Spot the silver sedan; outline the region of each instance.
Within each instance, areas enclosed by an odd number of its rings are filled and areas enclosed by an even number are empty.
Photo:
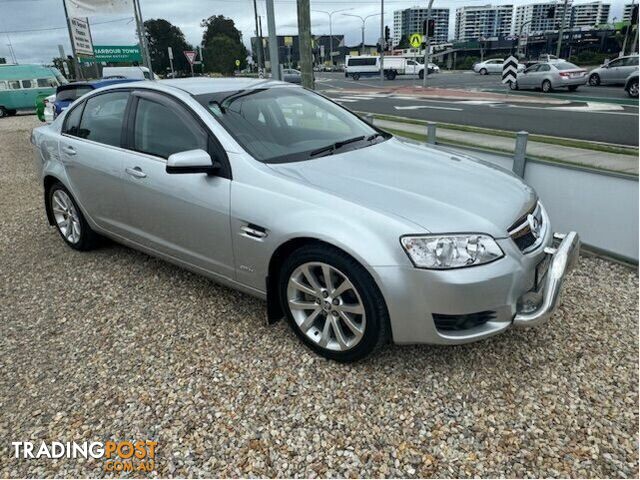
[[[542,62],[533,65],[517,75],[517,82],[509,84],[512,89],[540,89],[546,93],[551,92],[555,89],[562,88],[566,88],[570,91],[575,91],[580,86],[587,84],[587,71],[575,65],[568,62],[561,61],[552,63]]]
[[[342,362],[360,359],[389,340],[399,343],[455,344],[484,339],[515,326],[535,325],[546,321],[555,309],[562,283],[579,250],[578,234],[554,235],[548,217],[535,192],[511,173],[487,166],[465,156],[396,139],[324,97],[294,85],[266,80],[201,78],[150,82],[102,88],[80,98],[50,125],[34,129],[32,136],[44,194],[47,218],[70,248],[89,251],[105,236],[266,300],[269,323],[285,317],[300,339],[319,354]]]

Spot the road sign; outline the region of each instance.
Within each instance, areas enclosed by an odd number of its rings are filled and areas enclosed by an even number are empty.
[[[70,23],[73,42],[76,54],[94,56],[94,51],[91,39],[88,20],[80,18],[70,18]]]
[[[193,65],[196,55],[196,52],[194,51],[185,51],[183,52],[188,61],[190,65]]]
[[[422,44],[423,42],[422,35],[418,33],[414,33],[410,35],[409,40],[410,45],[414,48],[419,48]]]
[[[235,62],[236,67],[239,67],[241,62],[239,62],[241,61],[236,59]]]
[[[502,83],[515,83],[517,79],[517,75],[518,59],[514,56],[510,56],[504,60],[502,74]]]
[[[141,62],[142,60],[139,45],[127,46],[103,46],[95,45],[93,48],[95,57],[95,61],[100,62],[118,63],[122,62],[126,63]],[[81,61],[94,62],[93,58],[90,59],[81,57]]]
[[[171,46],[168,46],[168,56],[170,60],[172,60],[174,59],[173,55],[173,51]]]

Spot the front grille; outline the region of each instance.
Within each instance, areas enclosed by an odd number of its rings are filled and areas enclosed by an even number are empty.
[[[526,253],[536,248],[539,242],[539,239],[543,237],[546,226],[544,223],[544,218],[542,212],[542,207],[538,201],[530,210],[513,224],[507,231],[520,250]]]
[[[470,329],[482,325],[491,320],[496,318],[496,311],[483,311],[469,314],[458,315],[436,314],[432,314],[436,328],[439,330],[448,331],[457,331]]]

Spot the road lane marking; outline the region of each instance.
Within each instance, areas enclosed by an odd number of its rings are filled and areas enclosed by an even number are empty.
[[[397,110],[410,110],[425,109],[423,108],[430,109],[446,110],[451,111],[463,111],[463,109],[459,108],[445,107],[435,106],[417,105],[415,106],[395,106],[393,107]]]

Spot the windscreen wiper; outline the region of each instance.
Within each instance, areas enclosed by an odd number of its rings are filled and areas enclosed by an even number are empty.
[[[341,141],[335,142],[334,144],[311,151],[309,154],[310,157],[316,156],[323,153],[332,154],[336,150],[346,145],[360,141],[365,139],[365,136],[359,136],[353,138]]]

